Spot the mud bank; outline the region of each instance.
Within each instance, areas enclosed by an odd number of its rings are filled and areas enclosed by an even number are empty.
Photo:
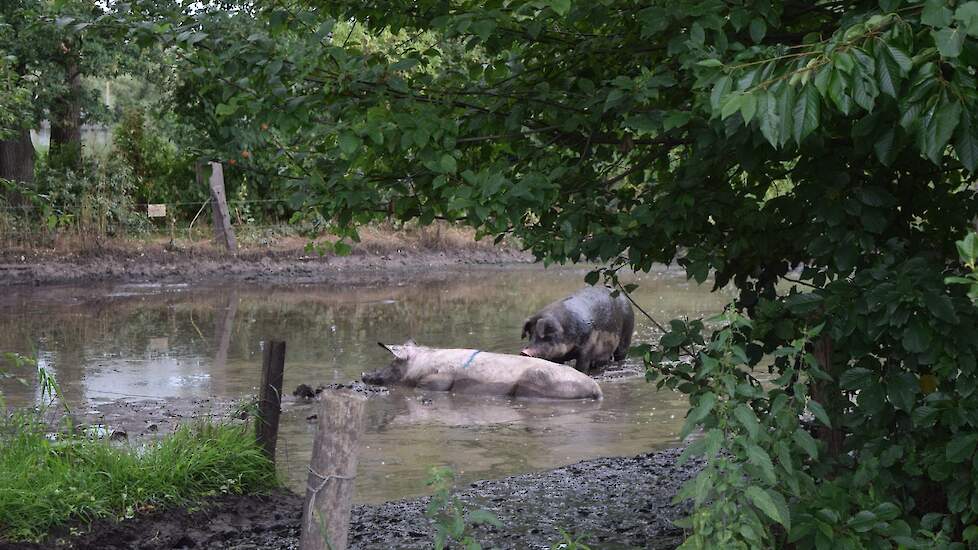
[[[679,448],[627,458],[607,458],[585,461],[548,471],[473,483],[459,489],[458,494],[466,506],[484,508],[494,512],[504,525],[500,528],[479,527],[475,537],[487,548],[547,548],[561,539],[559,529],[587,536],[587,542],[594,548],[608,549],[625,548],[674,549],[682,540],[683,532],[671,523],[686,513],[684,507],[671,502],[682,483],[691,478],[702,465],[695,461],[678,467]],[[284,491],[264,496],[221,497],[196,510],[181,509],[161,512],[119,523],[102,521],[86,534],[39,544],[0,544],[0,549],[21,550],[43,548],[110,549],[132,548],[149,549],[192,548],[223,549],[297,549],[303,498]],[[427,497],[354,507],[349,548],[362,550],[381,548],[416,549],[432,548],[434,528],[424,514]]]
[[[378,253],[358,251],[348,257],[310,255],[301,250],[275,251],[246,250],[235,255],[210,251],[171,251],[159,246],[145,249],[125,250],[109,249],[78,254],[0,254],[0,286],[69,284],[107,282],[138,283],[197,283],[233,281],[263,283],[336,283],[347,284],[363,282],[378,284],[392,281],[414,272],[428,272],[433,269],[480,265],[532,263],[532,255],[510,248],[488,248],[445,250],[400,250]]]

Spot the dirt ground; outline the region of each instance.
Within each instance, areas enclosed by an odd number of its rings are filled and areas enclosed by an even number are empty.
[[[680,449],[670,449],[632,457],[589,460],[548,471],[474,483],[458,489],[457,494],[468,509],[484,508],[496,514],[503,527],[478,527],[474,535],[485,548],[522,549],[548,548],[562,539],[560,530],[586,536],[586,542],[596,549],[650,548],[655,549],[675,548],[682,540],[682,531],[671,523],[686,511],[683,506],[671,502],[682,483],[691,478],[702,465],[694,460],[681,467],[676,464]],[[231,549],[297,549],[303,497],[286,491],[260,496],[230,496],[218,498],[195,510],[180,509],[162,512],[123,522],[101,522],[84,534],[66,540],[57,538],[38,544],[0,544],[0,550],[22,550],[47,548],[156,550],[182,548]],[[435,528],[424,515],[428,497],[354,507],[351,520],[350,549],[413,549],[432,548]]]
[[[531,255],[507,244],[494,245],[491,239],[476,241],[470,232],[452,227],[436,233],[431,230],[397,230],[368,228],[363,231],[362,240],[349,256],[321,255],[306,250],[307,239],[298,237],[280,238],[270,243],[244,243],[236,253],[226,252],[210,242],[170,241],[164,238],[142,240],[91,242],[75,239],[55,243],[48,247],[0,247],[0,286],[114,282],[137,283],[189,283],[227,281],[242,281],[264,283],[347,283],[363,280],[379,283],[416,272],[448,267],[487,264],[528,263],[534,261]]]

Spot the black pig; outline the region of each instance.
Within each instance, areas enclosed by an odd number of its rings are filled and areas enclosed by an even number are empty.
[[[612,290],[605,287],[586,287],[568,297],[547,306],[525,321],[521,338],[529,337],[529,344],[520,352],[524,355],[562,363],[575,358],[577,370],[588,372],[594,367],[625,358],[630,345],[634,326],[634,315],[629,299],[620,293],[615,297],[611,296]]]

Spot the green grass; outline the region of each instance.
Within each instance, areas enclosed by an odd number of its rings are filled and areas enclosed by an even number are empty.
[[[273,464],[265,458],[255,443],[253,432],[244,426],[227,424],[186,426],[157,442],[139,446],[119,446],[78,436],[65,436],[54,442],[48,439],[44,427],[31,418],[0,419],[0,541],[39,540],[60,527],[84,525],[100,518],[128,518],[142,511],[177,505],[191,505],[213,495],[256,493],[268,490],[278,485]]]

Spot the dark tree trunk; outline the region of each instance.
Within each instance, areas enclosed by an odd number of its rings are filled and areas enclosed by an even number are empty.
[[[81,82],[81,75],[77,57],[71,50],[71,45],[67,43],[62,43],[62,48],[65,53],[63,62],[68,90],[64,97],[58,99],[53,106],[52,111],[50,149],[50,160],[57,165],[72,168],[77,168],[80,162],[81,154],[81,101],[82,97]]]
[[[31,184],[34,179],[34,163],[35,153],[28,129],[23,129],[18,136],[8,140],[0,140],[0,178],[16,182],[20,184]],[[19,203],[22,199],[16,192],[8,190],[2,194],[12,203]]]
[[[812,345],[812,352],[821,369],[831,377],[833,381],[819,380],[812,382],[811,397],[822,405],[832,423],[832,427],[825,426],[818,422],[818,438],[826,444],[829,459],[834,459],[840,456],[844,450],[845,435],[841,427],[843,414],[847,402],[838,383],[841,373],[833,361],[833,347],[832,342],[828,335],[823,335]]]

